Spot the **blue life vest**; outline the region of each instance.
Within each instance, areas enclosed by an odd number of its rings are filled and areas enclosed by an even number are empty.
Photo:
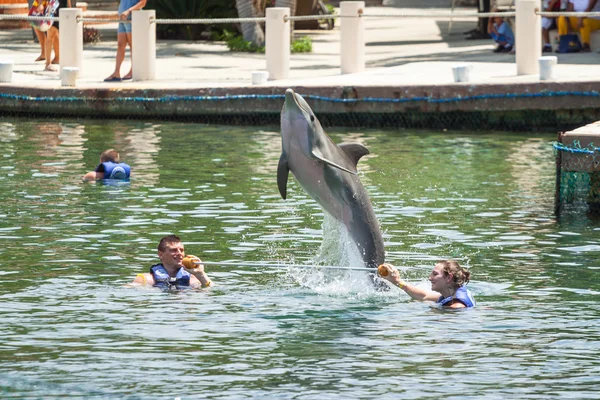
[[[150,267],[150,272],[153,277],[155,282],[154,286],[164,288],[169,288],[190,287],[190,278],[191,274],[186,271],[183,267],[180,268],[175,277],[171,277],[167,271],[162,264],[157,264]]]
[[[101,172],[101,166],[105,167],[104,168],[104,179],[109,179],[126,180],[130,178],[130,167],[128,164],[124,163],[102,162],[96,169],[95,172]]]
[[[458,300],[462,303],[467,307],[474,307],[476,303],[472,295],[465,286],[461,286],[455,292],[454,296],[450,296],[445,298],[442,296],[435,302],[443,306],[448,305],[454,300]]]

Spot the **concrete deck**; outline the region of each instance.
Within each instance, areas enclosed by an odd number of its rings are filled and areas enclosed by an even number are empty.
[[[388,0],[387,6],[367,8],[367,13],[379,16],[366,18],[366,54],[367,70],[363,73],[340,75],[339,19],[333,31],[295,31],[296,37],[307,35],[313,39],[313,52],[309,54],[292,54],[289,79],[273,81],[260,85],[251,85],[251,72],[266,69],[264,54],[231,53],[223,42],[157,41],[156,79],[152,81],[106,83],[102,80],[113,72],[116,49],[116,24],[94,25],[103,35],[99,44],[85,44],[83,68],[76,89],[61,87],[58,72],[43,71],[43,62],[34,62],[40,48],[32,40],[31,30],[0,30],[0,59],[11,59],[15,63],[12,83],[0,84],[0,94],[35,96],[75,96],[106,99],[125,96],[158,97],[172,95],[199,95],[282,94],[287,87],[297,88],[301,93],[340,98],[358,98],[373,97],[399,99],[414,97],[451,98],[488,94],[526,94],[546,92],[588,92],[585,96],[549,96],[544,99],[528,98],[479,101],[471,104],[440,105],[418,104],[420,112],[472,111],[557,110],[585,110],[585,118],[600,118],[600,98],[589,93],[600,92],[600,56],[597,52],[569,54],[558,54],[558,64],[555,68],[555,81],[540,81],[537,75],[516,76],[515,54],[492,53],[495,44],[490,40],[466,40],[463,33],[476,27],[476,18],[455,18],[450,36],[447,19],[389,18],[384,16],[401,11],[425,11],[420,9],[396,8],[403,5],[403,0]],[[18,100],[0,97],[0,110],[6,112],[34,112],[36,107]],[[410,106],[398,103],[392,106],[353,105],[351,112],[403,112]],[[465,62],[472,63],[471,83],[454,83],[452,66]],[[315,112],[349,112],[348,105],[321,102]],[[268,112],[264,107],[271,107],[275,104],[265,102],[243,106],[241,112]],[[203,113],[225,110],[220,106],[203,108]],[[449,10],[450,1],[437,0],[435,4]],[[127,73],[129,65],[129,52],[121,72]],[[109,107],[102,107],[102,111],[118,117]],[[78,114],[87,115],[80,104]],[[138,115],[135,106],[130,111]]]

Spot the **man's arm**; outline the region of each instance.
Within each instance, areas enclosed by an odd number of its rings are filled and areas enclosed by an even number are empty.
[[[135,278],[131,283],[133,285],[147,285],[151,286],[155,284],[154,278],[153,278],[152,274],[148,273],[140,273],[142,274],[137,274]]]

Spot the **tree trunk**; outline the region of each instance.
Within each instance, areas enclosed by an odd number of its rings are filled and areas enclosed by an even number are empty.
[[[264,33],[259,23],[257,22],[246,22],[241,24],[244,40],[251,42],[257,46],[263,46],[265,41]],[[256,8],[253,0],[236,0],[236,6],[239,18],[254,18],[261,13]]]

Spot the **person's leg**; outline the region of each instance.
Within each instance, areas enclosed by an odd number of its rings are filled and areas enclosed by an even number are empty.
[[[129,32],[125,35],[127,35],[127,45],[128,43],[130,49],[131,63],[130,71],[125,75],[123,79],[132,79],[133,60],[132,43],[132,34],[133,33]]]
[[[120,79],[120,72],[121,66],[124,60],[127,43],[127,34],[124,32],[119,32],[118,34],[117,49],[115,70],[107,79],[114,79],[112,78]]]
[[[583,21],[582,27],[580,28],[580,32],[582,44],[582,52],[591,52],[590,45],[590,40],[591,32],[600,29],[600,20],[589,18],[584,18]]]
[[[52,46],[54,42],[55,37],[59,31],[53,26],[47,31],[46,35],[45,50],[46,55],[45,66],[45,70],[53,71],[55,70],[51,65]]]
[[[568,34],[568,23],[566,17],[560,15],[557,19],[557,25],[558,35],[560,36]]]
[[[41,51],[40,56],[34,61],[43,61],[45,60],[46,52],[46,34],[43,32],[37,29],[33,29],[36,36],[40,45]]]
[[[569,17],[568,20],[568,31],[571,32],[577,32],[579,24],[579,18],[577,17]]]
[[[59,39],[60,35],[59,34],[59,30],[57,29],[54,40],[53,39],[53,44],[55,56],[53,60],[52,59],[52,64],[60,64],[60,52]]]

